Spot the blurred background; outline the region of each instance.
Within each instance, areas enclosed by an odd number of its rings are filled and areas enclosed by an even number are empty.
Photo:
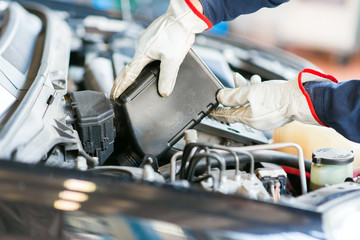
[[[360,66],[360,56],[359,52],[360,38],[359,24],[360,22],[360,0],[290,0],[290,1],[276,8],[270,9],[262,9],[252,14],[240,16],[235,20],[218,24],[210,31],[213,34],[240,36],[253,40],[260,44],[275,46],[279,47],[296,54],[312,62],[326,72],[335,76],[340,80],[355,79],[359,78],[358,69]],[[140,20],[148,21],[155,18],[165,12],[168,5],[169,0],[75,0],[76,2],[89,4],[98,9],[116,12],[120,10],[123,14],[124,18],[133,18]],[[65,2],[74,2],[74,0],[63,0]]]
[[[360,37],[359,27],[360,19],[360,1],[356,0],[290,0],[289,2],[273,9],[262,9],[253,14],[241,16],[229,24],[229,31],[264,43],[278,46],[296,54],[312,62],[329,74],[332,74],[340,80],[355,79],[359,78],[360,57],[359,53]]]

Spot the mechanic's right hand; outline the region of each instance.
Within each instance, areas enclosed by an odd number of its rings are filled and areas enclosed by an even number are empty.
[[[303,69],[298,76],[288,81],[282,80],[274,80],[252,84],[248,84],[246,80],[240,74],[235,74],[234,79],[237,83],[235,89],[223,89],[218,92],[217,97],[218,101],[225,107],[220,107],[211,112],[210,116],[215,119],[229,123],[240,122],[244,123],[258,130],[272,130],[282,126],[294,120],[307,124],[320,125],[324,125],[318,117],[315,111],[311,100],[303,85],[310,81],[325,82],[337,82],[336,78],[311,69]]]
[[[124,67],[117,76],[111,91],[111,98],[115,100],[119,97],[122,92],[134,81],[144,67],[149,63],[155,60],[161,60],[158,88],[159,93],[164,97],[169,96],[174,87],[179,68],[195,39],[195,34],[212,27],[211,23],[205,16],[201,14],[189,0],[171,0],[167,12],[154,21],[142,34],[139,40],[135,54],[131,62]]]

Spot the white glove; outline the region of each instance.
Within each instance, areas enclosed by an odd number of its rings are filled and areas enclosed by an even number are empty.
[[[209,115],[218,120],[230,123],[237,122],[241,122],[259,130],[271,130],[282,126],[294,120],[309,124],[319,125],[323,125],[316,114],[309,95],[304,89],[303,84],[309,81],[329,81],[338,82],[334,77],[309,69],[304,69],[296,78],[288,81],[280,80],[273,80],[249,85],[245,79],[239,74],[234,75],[234,79],[237,83],[237,88],[231,89],[223,89],[218,92],[217,97],[218,101],[223,105],[232,108],[217,108]]]
[[[179,68],[195,39],[195,34],[202,32],[208,28],[212,27],[211,22],[195,8],[189,0],[171,0],[167,12],[154,21],[142,34],[138,42],[136,52],[131,62],[126,65],[120,72],[116,78],[110,96],[113,99],[117,99],[120,95],[136,78],[144,67],[149,63],[155,60],[161,60],[159,81],[158,86],[159,93],[164,97],[170,95],[174,87]]]

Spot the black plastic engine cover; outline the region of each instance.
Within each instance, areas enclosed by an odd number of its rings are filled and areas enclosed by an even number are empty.
[[[218,105],[216,98],[216,92],[223,87],[219,81],[194,52],[190,50],[180,67],[174,89],[170,96],[166,97],[161,97],[157,90],[160,67],[160,61],[156,61],[151,63],[144,68],[132,85],[127,88],[117,100],[116,103],[128,128],[132,145],[137,153],[142,156],[149,154],[159,157],[182,137],[185,130],[193,127],[198,123]]]

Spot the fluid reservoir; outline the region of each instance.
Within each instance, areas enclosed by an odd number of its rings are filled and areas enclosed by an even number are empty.
[[[352,163],[354,159],[354,155],[353,151],[349,150],[334,148],[322,148],[313,152],[312,157],[313,162],[311,167],[310,188],[313,190],[324,186],[325,185],[330,185],[344,182],[347,177],[353,177],[353,168]]]

